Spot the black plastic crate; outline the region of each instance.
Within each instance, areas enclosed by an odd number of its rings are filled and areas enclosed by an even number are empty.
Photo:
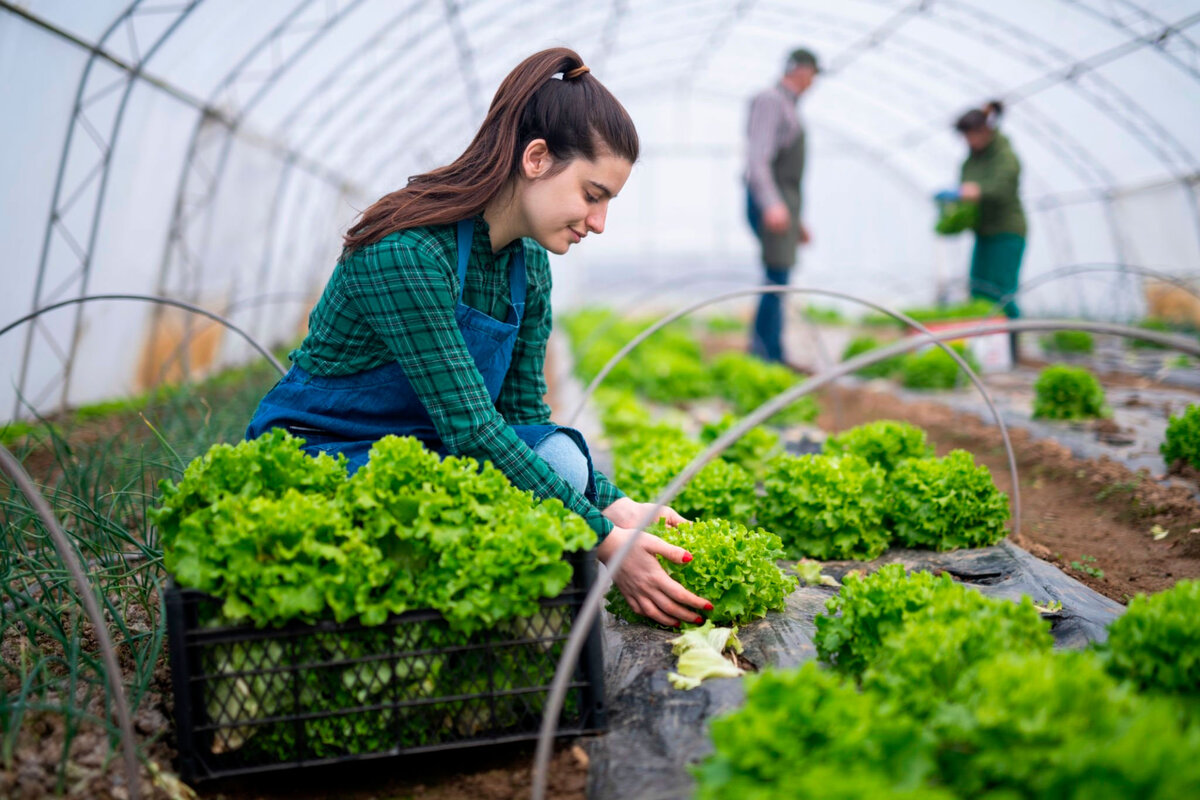
[[[560,596],[542,601],[540,611],[532,617],[511,620],[468,636],[451,631],[438,611],[415,611],[398,615],[379,626],[331,622],[260,629],[251,626],[213,627],[202,622],[215,618],[221,602],[201,592],[171,586],[165,595],[181,776],[189,781],[535,739],[556,666],[596,572],[595,551],[567,555],[574,569],[571,583]],[[597,622],[590,630],[559,719],[559,737],[601,732],[605,726],[600,628]]]

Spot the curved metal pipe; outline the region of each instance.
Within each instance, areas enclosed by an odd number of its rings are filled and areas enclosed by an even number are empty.
[[[105,667],[106,677],[121,735],[129,800],[138,800],[140,792],[140,780],[135,737],[119,664],[104,617],[87,576],[65,533],[55,517],[52,510],[18,460],[7,448],[0,444],[0,468],[14,483],[30,503],[46,527],[56,550],[75,582],[81,603],[92,625]]]
[[[793,402],[832,381],[872,364],[918,349],[927,342],[923,339],[910,339],[864,353],[840,364],[827,372],[791,387],[763,404],[721,435],[686,467],[666,488],[634,528],[635,532],[607,564],[607,577],[596,581],[584,601],[567,641],[548,694],[535,757],[531,796],[536,800],[544,800],[555,724],[562,706],[568,684],[582,648],[583,640],[600,611],[600,604],[621,565],[644,529],[655,519],[660,509],[670,502],[693,476],[747,432]],[[1060,320],[1005,320],[930,335],[937,342],[998,333],[1077,330],[1116,335],[1155,343],[1200,357],[1200,342],[1193,340],[1115,324]]]
[[[570,427],[582,412],[589,398],[607,375],[624,357],[649,336],[679,318],[708,305],[737,297],[767,294],[812,294],[847,300],[869,307],[898,319],[926,336],[951,357],[965,373],[980,393],[1002,435],[1009,467],[1012,490],[1012,533],[1019,534],[1021,514],[1020,488],[1015,456],[1006,424],[981,380],[971,367],[958,353],[935,337],[926,327],[902,313],[856,296],[833,290],[785,286],[761,286],[749,289],[737,290],[711,297],[667,315],[636,336],[609,360],[584,391],[578,406],[567,422]]]
[[[239,327],[222,316],[192,303],[154,295],[134,294],[96,294],[67,299],[41,308],[17,319],[0,329],[1,336],[18,326],[35,318],[46,312],[70,305],[99,300],[133,300],[177,307],[214,320],[241,336],[261,355],[268,360],[281,375],[286,374],[286,370],[270,351]]]

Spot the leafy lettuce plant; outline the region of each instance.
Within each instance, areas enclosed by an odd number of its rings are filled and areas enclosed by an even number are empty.
[[[1160,446],[1160,451],[1169,468],[1181,460],[1200,471],[1200,404],[1189,404],[1183,415],[1177,416],[1171,415],[1166,429],[1164,441]]]
[[[875,363],[857,370],[855,374],[863,378],[886,378],[891,376],[899,370],[903,362],[903,356],[896,356]],[[879,340],[871,336],[861,336],[853,339],[848,343],[841,356],[841,361],[846,361],[854,357],[881,347]]]
[[[1140,688],[1175,694],[1200,695],[1200,580],[1181,580],[1173,588],[1148,596],[1140,594],[1129,603],[1128,610],[1110,625],[1107,643],[1099,649],[1107,655],[1109,671],[1119,678],[1128,680]]]
[[[1085,354],[1093,353],[1094,348],[1094,338],[1091,333],[1084,331],[1058,330],[1044,336],[1039,339],[1043,347],[1047,352]]]
[[[882,468],[870,464],[860,456],[848,454],[843,456],[815,455],[799,456],[781,455],[771,463],[768,475],[764,482],[766,493],[759,506],[757,522],[778,533],[783,541],[789,558],[844,559],[874,559],[888,547],[890,536],[883,523],[886,498],[885,474]]]
[[[862,685],[892,699],[908,713],[924,720],[956,690],[959,681],[972,667],[999,655],[1012,652],[1031,653],[1050,653],[1053,643],[1049,623],[1043,620],[1030,599],[1025,596],[1019,603],[987,597],[973,589],[955,584],[951,587],[936,586],[927,606],[905,610],[901,625],[883,637],[862,677]]]
[[[970,382],[966,374],[953,358],[940,347],[932,346],[922,352],[905,357],[901,366],[901,382],[905,387],[919,389],[951,389],[966,385]],[[980,366],[973,353],[961,342],[951,342],[950,347],[961,356],[972,369],[978,373]]]
[[[797,579],[781,570],[776,562],[783,557],[782,545],[777,535],[761,529],[750,529],[726,520],[713,519],[681,524],[672,528],[658,522],[647,530],[672,544],[682,547],[694,556],[687,564],[675,564],[660,556],[659,560],[669,575],[690,591],[709,600],[714,607],[707,615],[708,620],[720,625],[743,624],[766,616],[767,612],[783,610],[786,596],[796,589]],[[614,586],[608,596],[608,608],[613,614],[630,621],[646,621],[637,615]]]
[[[648,399],[664,403],[674,403],[711,396],[712,390],[711,369],[703,361],[694,343],[688,340],[690,346],[683,350],[677,345],[655,341],[659,333],[638,347],[650,348],[637,361],[638,387]]]
[[[954,592],[954,584],[949,575],[944,573],[939,577],[924,571],[907,574],[901,564],[890,564],[865,577],[852,574],[845,576],[840,593],[826,601],[827,613],[816,616],[814,642],[819,658],[840,672],[859,677],[874,659],[885,637],[898,631],[909,613],[929,607],[937,593]]]
[[[703,360],[699,344],[691,334],[686,323],[678,322],[659,330],[635,348],[613,368],[604,381],[605,387],[633,390],[656,400],[667,402],[708,396],[711,391],[711,379],[708,367]],[[653,319],[620,319],[611,310],[591,309],[568,315],[565,326],[572,343],[578,373],[589,382],[621,348],[653,323]]]
[[[278,431],[236,446],[218,445],[188,467],[179,485],[163,485],[163,507],[151,513],[163,534],[165,567],[184,585],[219,597],[228,621],[250,621],[259,626],[330,618],[341,622],[357,616],[367,625],[380,624],[390,614],[423,607],[439,610],[455,630],[473,631],[512,616],[536,613],[539,598],[560,594],[572,572],[562,553],[592,547],[596,537],[583,520],[552,499],[540,502],[514,486],[493,466],[459,458],[441,459],[411,437],[386,437],[374,446],[368,464],[348,479],[342,461],[304,455],[298,440]]]
[[[963,450],[954,450],[944,458],[913,459],[902,462],[889,477],[891,501],[887,514],[888,523],[897,539],[907,546],[945,551],[966,547],[993,545],[1005,536],[1005,523],[1009,517],[1008,497],[998,490],[986,465],[975,465],[971,454]]]
[[[1105,394],[1100,384],[1093,374],[1084,368],[1058,365],[1046,368],[1039,375],[1034,385],[1035,396],[1032,416],[1036,418],[1057,419],[1083,419],[1105,417],[1110,413],[1105,403]]]
[[[479,464],[473,458],[440,458],[411,437],[385,437],[373,447],[370,459],[345,485],[345,501],[365,536],[396,569],[382,584],[370,584],[377,594],[362,593],[371,610],[392,609],[406,593],[397,591],[398,583],[413,579],[427,606],[441,611],[454,629],[470,631],[513,616],[526,616],[537,612],[539,598],[558,595],[570,580],[572,569],[562,558],[563,552],[591,548],[596,536],[583,520],[554,499],[536,502],[531,493],[517,489],[490,463]]]
[[[746,700],[741,708],[712,720],[710,730],[715,752],[695,768],[698,800],[773,800],[777,798],[904,798],[928,800],[947,800],[954,795],[923,785],[934,768],[933,743],[916,720],[896,713],[874,693],[860,692],[851,680],[809,662],[790,670],[769,669],[745,678]]]
[[[766,475],[768,465],[772,458],[782,452],[780,436],[762,426],[756,426],[748,431],[720,455],[722,459],[737,465],[749,472],[755,479],[760,480]],[[700,433],[700,440],[705,446],[709,445],[738,421],[734,415],[726,415],[716,422],[704,424]]]
[[[927,731],[937,740],[937,781],[962,797],[996,796],[1054,798],[1169,798],[1191,796],[1200,784],[1200,726],[1184,727],[1177,709],[1165,699],[1140,696],[1108,675],[1094,653],[1070,652],[1007,653],[984,661],[968,671],[929,718]]]
[[[649,436],[627,440],[614,448],[614,480],[628,495],[652,502],[703,450],[703,446],[680,435],[680,439]],[[700,470],[670,504],[684,517],[727,519],[744,523],[750,520],[755,506],[755,482],[752,475],[737,465],[717,458]]]
[[[282,429],[276,428],[257,439],[233,444],[217,444],[187,466],[178,484],[166,480],[160,481],[159,507],[150,511],[149,517],[158,528],[163,550],[170,550],[184,520],[201,513],[200,522],[219,503],[237,497],[247,500],[254,498],[278,498],[290,490],[332,496],[347,479],[345,457],[339,454],[336,459],[323,453],[314,458],[302,451],[303,440],[292,436]]]
[[[744,415],[754,410],[770,399],[796,384],[799,378],[792,370],[782,365],[769,363],[749,354],[731,351],[719,354],[712,362],[712,371],[714,390],[730,401],[738,415]],[[815,400],[806,395],[777,413],[768,421],[780,425],[808,422],[817,417],[818,409]]]
[[[327,614],[342,622],[356,614],[355,587],[362,573],[381,560],[353,526],[341,505],[329,497],[289,489],[280,497],[244,497],[236,495],[222,499],[205,511],[186,517],[164,553],[164,565],[180,584],[224,599],[223,614],[230,620],[252,619],[258,625],[280,625],[293,620],[313,622]]]
[[[635,393],[628,389],[619,389],[603,386],[598,388],[593,397],[599,412],[601,422],[607,435],[612,438],[623,437],[650,424],[651,416],[650,410],[639,401]]]
[[[933,447],[927,443],[925,431],[918,427],[902,421],[886,420],[877,420],[850,429],[826,439],[823,452],[830,454],[852,454],[860,456],[890,473],[904,460],[931,457],[934,453]]]

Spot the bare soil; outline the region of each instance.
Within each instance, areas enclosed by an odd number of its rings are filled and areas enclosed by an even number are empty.
[[[216,785],[203,788],[198,796],[215,800],[402,800],[523,800],[530,795],[533,752],[532,745],[517,745],[485,751],[451,751],[447,753],[417,756],[412,759],[366,763],[355,768],[284,773],[235,784]],[[588,757],[579,743],[568,743],[559,747],[552,760],[547,789],[547,797],[565,800],[585,800]]]
[[[1110,459],[1086,460],[1074,458],[1068,449],[1054,441],[1033,439],[1025,430],[1010,430],[1021,488],[1022,524],[1013,542],[1056,566],[1107,597],[1125,603],[1138,593],[1153,593],[1170,587],[1180,579],[1200,577],[1200,504],[1184,486],[1164,487],[1143,470],[1136,473]],[[1011,493],[1009,468],[998,428],[969,414],[956,412],[935,401],[905,402],[890,394],[865,387],[832,387],[824,392],[818,425],[832,433],[835,422],[831,408],[838,408],[837,422],[844,428],[878,419],[900,419],[924,428],[941,456],[955,447],[968,450],[989,467],[999,488]]]

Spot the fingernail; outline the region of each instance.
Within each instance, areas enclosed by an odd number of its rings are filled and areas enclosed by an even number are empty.
[[[685,553],[682,559],[683,563],[687,563],[691,561],[693,558],[692,554],[688,553]]]
[[[700,624],[704,622],[704,618],[700,616],[696,616],[698,617],[694,620],[695,623]]]
[[[705,609],[709,611],[713,610],[714,606],[710,603],[706,603],[704,607]]]

